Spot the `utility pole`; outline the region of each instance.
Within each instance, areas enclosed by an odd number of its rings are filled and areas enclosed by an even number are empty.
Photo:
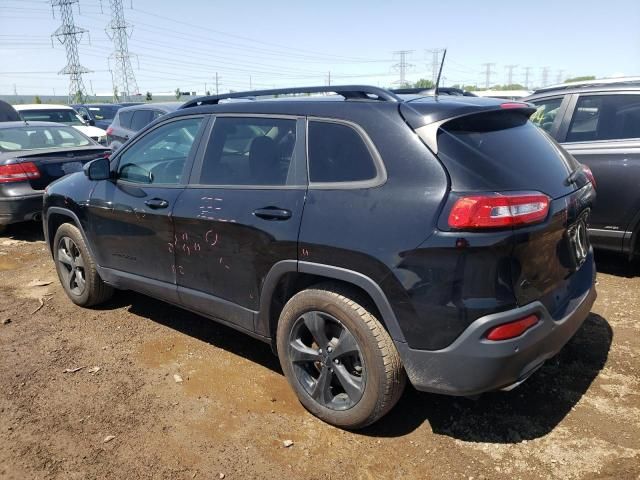
[[[252,85],[252,78],[250,74],[249,77],[249,89],[250,91],[253,90]]]
[[[330,86],[331,86],[331,71],[328,71],[327,80],[327,85]]]
[[[439,56],[443,49],[432,49],[427,51],[427,53],[431,53],[432,57],[431,59],[432,81],[433,85],[435,86],[440,67],[440,63]]]
[[[524,76],[525,80],[524,81],[524,85],[526,89],[529,89],[529,82],[531,67],[525,67],[524,69],[525,71]]]
[[[139,93],[138,87],[131,63],[131,55],[128,50],[128,40],[132,26],[125,21],[122,0],[109,0],[111,9],[111,20],[105,31],[114,44],[114,51],[108,58],[114,62],[115,73],[113,76],[113,90],[118,89],[123,99],[130,100],[130,95]]]
[[[483,73],[485,77],[485,89],[489,89],[489,88],[491,84],[491,76],[494,72],[495,73],[492,69],[493,66],[495,66],[495,63],[485,63],[481,65],[485,68]]]
[[[558,70],[556,79],[556,83],[559,84],[563,83],[562,77],[563,79],[564,70],[560,69],[561,70]]]
[[[549,84],[548,77],[550,69],[550,67],[546,66],[548,67],[542,67],[541,72],[541,86],[543,87],[548,85]]]
[[[79,0],[51,0],[52,8],[59,6],[62,24],[51,36],[56,37],[61,44],[65,46],[67,61],[66,66],[57,74],[70,75],[68,99],[69,103],[82,103],[83,99],[86,95],[86,88],[83,81],[82,74],[91,72],[80,64],[79,58],[78,47],[84,33],[88,33],[88,30],[75,26],[74,21],[72,7],[73,3],[78,3]]]
[[[511,64],[513,65],[506,65],[505,68],[507,71],[507,85],[513,85],[513,72],[516,67],[519,65],[515,65]]]
[[[218,72],[216,72],[215,75],[215,83],[216,95],[219,95],[219,81]]]
[[[404,87],[407,83],[406,76],[407,70],[413,66],[407,62],[407,56],[414,51],[408,50],[395,51],[393,54],[399,56],[399,62],[392,67],[398,71],[399,71],[400,79],[395,83],[398,83],[400,87]]]
[[[13,92],[14,96],[17,96],[18,95],[17,91],[17,87],[15,83],[13,85]]]

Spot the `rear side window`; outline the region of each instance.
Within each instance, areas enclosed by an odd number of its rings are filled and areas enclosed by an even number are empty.
[[[138,110],[133,113],[133,117],[131,123],[131,129],[135,131],[139,131],[152,121],[153,117],[153,112],[150,110]]]
[[[131,129],[131,124],[134,111],[127,111],[125,112],[119,112],[118,116],[119,118],[119,122],[120,126],[127,129]]]
[[[374,160],[361,135],[353,128],[347,125],[329,122],[310,121],[308,129],[309,169],[309,178],[311,183],[331,183],[364,181],[374,179],[377,174]]]
[[[553,98],[534,102],[537,111],[529,118],[532,122],[543,129],[548,132],[550,131],[555,121],[562,102],[562,97],[558,98]]]
[[[578,101],[571,122],[566,142],[577,142],[620,139],[640,138],[640,95],[629,95],[619,94],[613,95],[581,96]]]
[[[290,185],[295,183],[295,148],[297,140],[296,131],[296,120],[292,119],[233,117],[217,117],[214,123],[213,130],[207,148],[201,173],[198,183],[204,185]]]

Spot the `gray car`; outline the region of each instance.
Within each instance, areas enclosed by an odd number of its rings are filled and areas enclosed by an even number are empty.
[[[580,162],[588,166],[593,173],[597,187],[597,200],[590,217],[590,238],[595,247],[634,256],[640,254],[640,242],[638,238],[640,231],[640,78],[625,79],[597,80],[582,83],[561,85],[540,89],[524,100],[534,104],[538,109],[530,118],[553,137]]]
[[[121,108],[117,111],[112,123],[106,130],[107,136],[107,145],[114,151],[116,150],[137,132],[156,119],[179,108],[184,102],[169,102],[165,103],[142,104]]]

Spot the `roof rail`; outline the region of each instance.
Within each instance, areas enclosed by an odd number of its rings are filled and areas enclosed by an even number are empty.
[[[610,85],[612,86],[626,84],[632,84],[630,85],[640,84],[640,77],[616,77],[610,78],[588,80],[572,82],[541,87],[535,90],[534,93],[538,93],[556,90],[564,90],[574,88],[597,86],[606,86]]]
[[[340,95],[347,99],[372,99],[372,96],[381,101],[398,102],[402,102],[402,99],[388,90],[374,86],[356,85],[347,85],[343,86],[328,86],[300,87],[239,92],[235,92],[224,94],[200,97],[186,102],[180,108],[187,108],[201,105],[218,104],[220,100],[241,98],[252,99],[254,97],[296,94],[327,93],[335,93]]]

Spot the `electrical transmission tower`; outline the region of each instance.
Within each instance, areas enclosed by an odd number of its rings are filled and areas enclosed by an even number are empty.
[[[543,67],[541,70],[541,86],[543,87],[548,85],[549,83],[548,78],[550,70],[550,67]]]
[[[559,84],[563,83],[563,78],[564,70],[560,69],[561,70],[558,70],[556,79],[556,83]]]
[[[483,73],[485,76],[485,89],[489,89],[491,82],[490,82],[492,73],[495,73],[492,69],[493,66],[495,66],[495,63],[485,63],[481,65],[485,68]]]
[[[65,46],[67,61],[66,66],[58,74],[69,75],[70,80],[68,97],[69,103],[82,103],[86,95],[86,88],[82,78],[82,74],[92,72],[80,64],[79,58],[78,47],[84,33],[89,31],[79,27],[74,24],[72,5],[80,0],[51,0],[52,8],[58,6],[60,10],[62,25],[52,34],[52,38],[56,37],[61,44]]]
[[[113,83],[114,101],[118,101],[116,92],[120,92],[121,99],[130,100],[131,95],[139,93],[136,80],[131,63],[131,59],[134,55],[130,54],[128,50],[128,40],[132,26],[125,21],[122,0],[109,0],[111,11],[111,20],[105,31],[114,44],[114,51],[109,57],[110,61],[113,61],[112,79]]]
[[[507,71],[507,85],[513,85],[513,72],[516,67],[519,65],[515,65],[511,64],[513,65],[506,65],[505,68]]]
[[[397,82],[401,88],[407,85],[406,74],[408,69],[414,66],[407,62],[407,56],[414,51],[408,50],[395,51],[393,54],[399,56],[399,62],[392,67],[399,72],[400,78]]]
[[[427,50],[427,53],[431,53],[432,57],[431,63],[432,77],[432,82],[434,86],[435,86],[440,68],[440,55],[443,49],[433,49],[431,50]]]
[[[529,89],[529,82],[531,67],[524,67],[525,72],[524,75],[524,85],[526,89]]]

